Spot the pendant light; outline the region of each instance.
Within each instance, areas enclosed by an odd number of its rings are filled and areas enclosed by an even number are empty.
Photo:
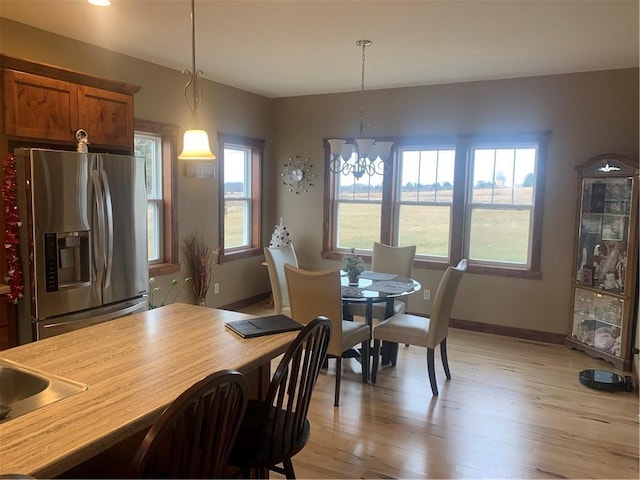
[[[191,0],[192,51],[192,71],[183,70],[182,74],[189,74],[190,78],[185,87],[185,98],[192,114],[192,120],[189,129],[185,131],[183,141],[183,152],[177,157],[182,160],[215,160],[216,156],[211,152],[207,132],[197,128],[198,120],[198,107],[203,97],[203,90],[198,78],[203,72],[196,69],[195,50],[195,11],[194,0]],[[190,103],[188,93],[189,87],[192,87],[192,103]]]
[[[364,95],[365,73],[365,49],[373,44],[371,40],[359,40],[355,43],[362,48],[362,63],[361,78],[359,131],[355,138],[349,142],[343,139],[328,139],[331,157],[329,165],[330,171],[337,174],[341,173],[345,175],[353,174],[356,180],[366,174],[370,176],[383,174],[388,168],[386,161],[389,156],[393,142],[379,141],[366,137],[364,130]]]

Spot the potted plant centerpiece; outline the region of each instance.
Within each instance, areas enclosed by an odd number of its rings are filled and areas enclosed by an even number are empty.
[[[356,285],[358,284],[358,277],[364,270],[364,263],[362,258],[355,253],[355,248],[352,248],[350,253],[344,257],[343,266],[343,270],[348,274],[349,284]]]

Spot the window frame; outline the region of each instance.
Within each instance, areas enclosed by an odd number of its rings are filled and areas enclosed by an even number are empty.
[[[414,267],[445,270],[447,266],[457,264],[462,258],[466,258],[466,241],[467,220],[471,207],[468,187],[472,177],[471,167],[471,149],[480,145],[491,144],[495,149],[502,145],[537,144],[537,153],[533,207],[533,215],[530,234],[530,266],[528,267],[469,262],[467,271],[474,273],[520,278],[541,279],[541,250],[547,150],[551,131],[542,132],[486,135],[463,135],[428,137],[411,137],[383,138],[394,142],[390,157],[390,164],[383,181],[383,192],[380,242],[396,246],[398,242],[397,222],[399,205],[396,201],[399,184],[399,167],[398,150],[421,148],[427,149],[438,148],[444,145],[452,145],[455,149],[454,186],[452,202],[449,258],[441,261],[432,257],[416,256]],[[324,184],[323,241],[322,259],[340,259],[349,251],[336,248],[337,203],[338,195],[334,174],[329,170],[330,149],[327,139],[323,139],[325,158]],[[366,260],[370,261],[371,250],[357,251]]]
[[[219,227],[220,263],[257,256],[263,254],[262,229],[262,171],[263,167],[265,140],[236,135],[218,133],[218,140],[219,152],[218,156],[219,186]],[[224,152],[226,146],[243,148],[250,151],[251,186],[250,217],[249,222],[250,228],[248,246],[226,249],[224,244],[225,202],[224,175]]]
[[[162,216],[161,220],[162,230],[162,246],[159,260],[149,264],[149,276],[155,276],[178,272],[180,270],[178,236],[178,198],[176,173],[177,169],[177,142],[179,131],[179,126],[152,121],[134,119],[134,133],[157,135],[161,137],[162,169]]]

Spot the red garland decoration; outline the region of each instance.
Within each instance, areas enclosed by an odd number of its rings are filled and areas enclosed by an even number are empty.
[[[7,270],[8,274],[6,280],[10,288],[10,293],[7,294],[7,301],[16,304],[23,295],[24,289],[22,265],[20,261],[19,252],[20,243],[19,228],[21,225],[17,204],[16,160],[14,155],[11,154],[6,157],[3,168],[4,178],[4,183],[2,186],[2,197],[5,209],[5,223],[6,229],[5,244],[7,263]]]

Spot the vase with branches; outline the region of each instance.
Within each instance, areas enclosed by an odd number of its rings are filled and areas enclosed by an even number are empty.
[[[185,256],[187,267],[191,274],[193,289],[199,305],[205,305],[206,296],[211,283],[214,265],[218,262],[219,257],[220,247],[212,247],[204,240],[204,234],[200,234],[190,233],[183,241],[183,252]]]

